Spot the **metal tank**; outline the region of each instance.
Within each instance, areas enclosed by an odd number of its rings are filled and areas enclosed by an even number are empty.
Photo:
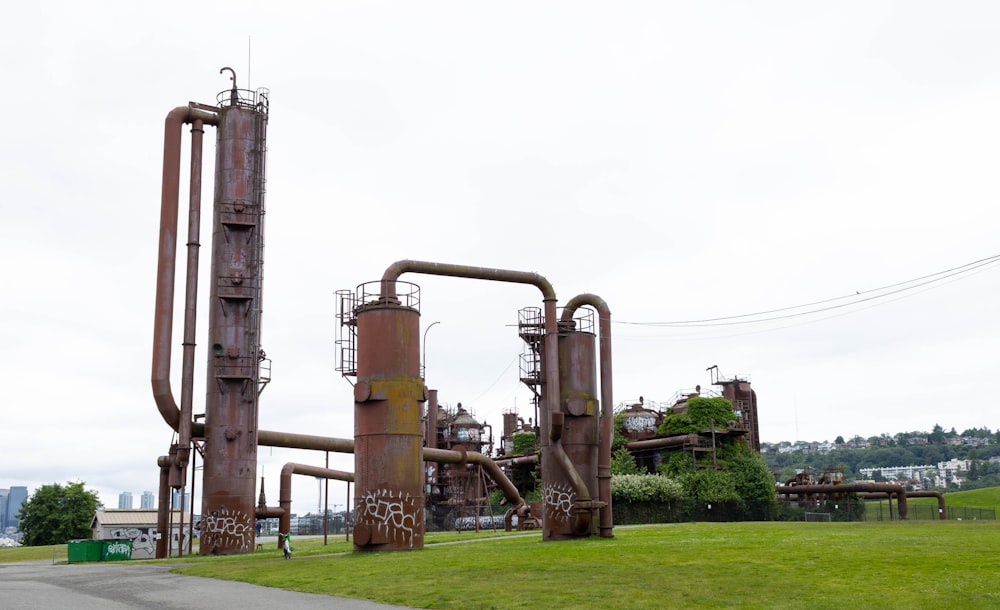
[[[426,398],[425,386],[420,374],[418,288],[411,284],[412,291],[390,297],[379,297],[366,291],[365,284],[360,289],[355,313],[357,329],[357,382],[355,386],[355,477],[356,482],[354,548],[358,551],[378,551],[422,548],[425,528],[423,514],[424,507],[422,461],[421,404]]]
[[[208,354],[204,432],[205,452],[202,495],[202,517],[200,546],[202,554],[227,554],[251,552],[254,548],[254,528],[257,443],[259,364],[263,354],[260,345],[261,296],[267,109],[266,99],[255,95],[246,96],[235,88],[221,95],[217,136],[210,290],[208,313]]]
[[[596,352],[596,335],[589,330],[593,328],[592,318],[584,317],[571,322],[560,321],[558,339],[560,404],[548,408],[550,420],[549,433],[542,441],[543,519],[543,540],[558,540],[596,534],[598,521],[594,516],[594,509],[599,505],[591,500],[598,497],[599,401],[597,397]],[[588,330],[577,329],[579,323]]]

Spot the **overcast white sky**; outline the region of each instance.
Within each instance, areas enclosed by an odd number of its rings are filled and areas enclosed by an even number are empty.
[[[172,435],[153,404],[149,382],[164,116],[192,100],[211,104],[230,84],[219,68],[233,66],[240,87],[270,87],[263,345],[273,362],[273,381],[262,395],[260,428],[349,438],[353,433],[352,388],[336,371],[334,291],[378,279],[388,264],[405,258],[538,272],[552,281],[561,302],[587,291],[607,300],[614,317],[614,401],[667,401],[680,389],[709,385],[707,366],[749,377],[758,395],[762,440],[808,440],[920,430],[1000,426],[989,389],[1000,373],[996,264],[888,297],[872,290],[1000,255],[997,235],[1000,153],[1000,5],[995,3],[863,2],[501,2],[201,2],[184,8],[147,2],[50,2],[11,4],[0,23],[3,130],[0,140],[0,429],[0,487],[83,480],[114,508],[120,491],[157,490],[156,457],[166,452]],[[405,275],[422,288],[422,323],[440,322],[426,334],[427,380],[448,406],[461,402],[500,431],[502,410],[515,408],[530,416],[529,393],[518,382],[517,310],[542,304],[537,290],[523,286]],[[847,295],[876,298],[830,311],[761,323],[687,328],[624,324],[710,319],[789,307]],[[274,505],[280,468],[288,460],[323,465],[323,454],[261,448],[258,466]],[[314,480],[298,478],[292,510],[315,511],[320,494]],[[353,456],[335,455],[330,467],[353,471]],[[331,505],[344,504],[343,487],[331,489]],[[195,397],[204,397],[202,352]]]

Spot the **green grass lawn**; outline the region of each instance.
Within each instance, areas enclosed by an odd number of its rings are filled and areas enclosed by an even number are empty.
[[[1000,608],[1000,592],[994,583],[1000,568],[1000,521],[866,523],[694,523],[618,528],[614,539],[593,538],[562,542],[541,542],[540,534],[496,537],[466,544],[447,544],[430,533],[424,549],[412,552],[328,554],[350,549],[342,540],[326,547],[311,540],[292,541],[297,550],[293,560],[284,561],[276,549],[239,557],[217,558],[176,569],[183,574],[235,580],[299,591],[367,599],[386,603],[429,608],[708,608],[731,607],[756,608],[928,608],[933,607]],[[475,535],[451,535],[468,541]]]

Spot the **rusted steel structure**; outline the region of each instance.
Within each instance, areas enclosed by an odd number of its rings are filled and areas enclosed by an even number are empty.
[[[778,486],[775,490],[778,495],[783,495],[787,499],[799,501],[807,501],[820,498],[831,499],[839,498],[848,493],[885,493],[896,497],[900,521],[907,519],[907,493],[904,487],[900,485],[885,483],[863,482],[859,483],[827,484],[803,485],[794,485]]]
[[[357,346],[349,349],[342,372],[358,375],[355,393],[356,438],[367,445],[355,452],[357,485],[355,550],[420,548],[423,536],[423,520],[409,518],[423,503],[420,462],[408,459],[420,427],[412,420],[427,393],[419,373],[418,295],[414,286],[398,280],[406,272],[533,285],[542,292],[544,313],[539,316],[537,328],[538,354],[542,362],[538,375],[542,392],[540,424],[543,447],[543,493],[547,499],[544,541],[593,534],[595,510],[609,507],[600,527],[601,535],[612,536],[610,505],[610,434],[604,435],[608,451],[599,453],[599,415],[594,384],[593,332],[588,339],[572,329],[572,311],[566,321],[565,349],[561,348],[556,294],[549,281],[536,273],[408,260],[392,263],[384,272],[377,297],[363,284],[354,295],[341,290],[342,325],[350,328]],[[610,317],[605,304],[592,295],[582,295],[571,309],[590,304],[602,310],[603,343],[602,387],[607,393],[610,414]],[[398,451],[399,456],[390,467],[385,464],[384,451]],[[608,473],[606,486],[598,485],[598,471]],[[578,360],[562,374],[560,367],[562,361]],[[571,395],[563,396],[559,388],[565,383]],[[566,427],[566,413],[573,417],[570,422]]]
[[[732,404],[734,411],[737,415],[738,427],[747,431],[747,440],[750,447],[756,453],[760,452],[759,424],[757,410],[757,397],[748,380],[735,377],[728,379],[719,378],[718,367],[714,366],[710,368],[712,376],[712,384],[722,387],[722,396]]]
[[[938,491],[906,491],[907,498],[914,498],[933,497],[937,499],[939,520],[947,520],[947,514],[946,504],[943,492]],[[891,499],[892,494],[884,492],[873,492],[869,493],[864,493],[859,496],[862,500],[872,500]]]
[[[204,426],[200,427],[205,449],[202,496],[201,553],[221,554],[244,553],[254,549],[254,499],[257,449],[257,415],[260,361],[264,357],[260,345],[261,283],[267,118],[269,107],[267,90],[249,91],[238,89],[231,68],[221,69],[232,73],[233,88],[220,94],[217,107],[193,103],[168,112],[165,130],[159,252],[153,345],[152,386],[155,401],[166,422],[179,433],[177,442],[170,450],[169,486],[176,489],[184,486],[193,441],[193,383],[201,195],[202,135],[204,124],[216,125],[215,191],[214,196],[206,399]],[[181,125],[192,124],[189,220],[180,407],[175,401],[169,384],[177,237]]]
[[[442,528],[450,529],[455,518],[465,518],[478,530],[481,513],[485,512],[492,518],[488,495],[490,488],[482,467],[476,466],[428,464],[425,470],[425,496],[427,520]],[[437,404],[437,390],[428,390],[425,444],[428,449],[440,448],[460,452],[472,452],[490,455],[492,445],[492,428],[489,424],[481,423],[459,403],[456,410]]]
[[[610,487],[602,478],[610,479],[610,408],[610,317],[602,300],[583,294],[570,309],[585,305],[596,307],[602,314],[601,374],[603,410],[599,416],[593,383],[593,338],[577,337],[569,316],[564,347],[560,346],[555,292],[544,277],[531,273],[402,260],[388,267],[379,283],[352,296],[346,321],[357,344],[342,372],[359,377],[355,389],[355,440],[258,430],[258,397],[267,380],[260,363],[267,361],[260,344],[266,137],[269,103],[267,90],[239,90],[232,69],[221,69],[232,73],[233,88],[220,94],[217,106],[191,103],[168,112],[165,130],[151,384],[157,408],[178,439],[158,461],[161,472],[159,531],[168,531],[169,488],[184,489],[193,446],[204,454],[200,552],[218,554],[250,553],[255,547],[254,516],[288,516],[289,506],[267,507],[262,493],[255,506],[257,446],[270,446],[350,452],[356,455],[355,549],[362,551],[421,548],[424,530],[423,461],[478,466],[499,485],[512,507],[506,515],[507,528],[514,513],[526,518],[529,509],[497,464],[477,451],[423,448],[420,405],[427,399],[419,358],[419,291],[415,286],[400,292],[399,274],[413,272],[535,285],[543,293],[544,313],[539,341],[544,346],[542,435],[552,441],[547,453],[558,468],[547,483],[551,490],[569,484],[568,510],[574,524],[565,534],[553,526],[549,539],[592,534],[592,513],[602,507],[600,535],[611,536]],[[194,415],[193,387],[200,236],[202,146],[204,125],[217,126],[205,414]],[[191,125],[191,161],[180,403],[170,387],[182,126]],[[560,352],[565,349],[564,360],[574,362],[560,382]],[[170,552],[165,542],[157,547],[158,558]],[[572,395],[560,395],[562,382]]]

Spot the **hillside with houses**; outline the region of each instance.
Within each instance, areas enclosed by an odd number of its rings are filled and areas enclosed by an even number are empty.
[[[842,470],[849,481],[886,481],[901,484],[911,490],[938,489],[942,490],[971,489],[1000,485],[1000,431],[994,432],[987,428],[970,429],[960,433],[953,429],[946,431],[937,424],[931,432],[914,431],[868,437],[857,435],[846,439],[840,435],[832,441],[761,442],[761,453],[780,481],[786,480],[806,470],[818,472],[831,469]]]

